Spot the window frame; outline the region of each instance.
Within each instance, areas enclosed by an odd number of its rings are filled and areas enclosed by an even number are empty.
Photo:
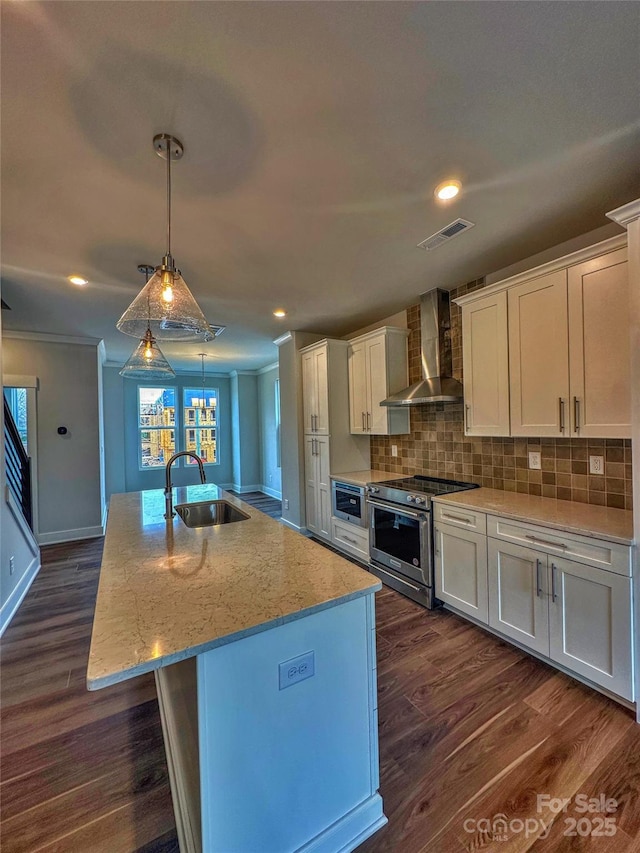
[[[178,430],[176,425],[175,400],[178,395],[178,390],[176,386],[172,385],[143,385],[139,384],[137,387],[136,433],[138,470],[142,472],[146,472],[163,470],[166,466],[166,462],[159,465],[150,465],[144,466],[142,463],[142,431],[150,432],[152,431],[169,430],[173,432],[174,440],[174,453],[178,452],[177,447],[177,438]],[[141,391],[150,389],[166,391],[173,391],[174,395],[173,420],[172,424],[158,426],[142,425],[141,400]]]
[[[202,388],[186,385],[181,389],[182,397],[182,406],[181,410],[182,416],[181,433],[181,446],[184,445],[183,449],[187,450],[187,430],[192,430],[196,432],[203,430],[215,430],[215,435],[216,456],[215,461],[201,461],[205,467],[221,465],[219,439],[220,434],[219,421],[219,412],[220,392],[219,388],[214,386]],[[216,403],[215,408],[215,418],[213,423],[208,422],[203,424],[198,424],[198,418],[194,416],[194,421],[187,420],[186,415],[186,410],[198,407],[186,404],[185,397],[188,391],[194,392],[202,397],[203,390],[206,398],[207,393],[215,396]],[[183,463],[185,468],[189,468],[196,463],[190,463],[188,457],[184,457],[179,461]]]

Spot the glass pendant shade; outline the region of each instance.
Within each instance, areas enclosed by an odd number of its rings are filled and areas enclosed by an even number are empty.
[[[179,271],[173,271],[158,267],[153,275],[116,324],[120,331],[131,336],[142,337],[148,325],[157,340],[179,341],[212,341],[225,327],[210,325],[201,311]]]
[[[122,369],[119,373],[125,378],[148,380],[172,379],[176,375],[157,344],[149,328],[147,328],[146,333]]]

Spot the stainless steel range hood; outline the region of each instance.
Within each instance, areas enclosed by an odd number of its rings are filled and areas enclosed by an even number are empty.
[[[440,289],[435,289],[420,295],[421,315],[421,358],[423,379],[407,388],[393,394],[383,401],[380,405],[391,407],[411,406],[439,402],[455,402],[463,399],[463,388],[461,383],[452,376],[452,361],[450,327],[450,301],[448,292]]]

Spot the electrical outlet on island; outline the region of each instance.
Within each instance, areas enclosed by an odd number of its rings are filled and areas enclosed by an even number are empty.
[[[541,469],[541,452],[528,452],[529,468],[531,469]]]
[[[599,475],[604,475],[604,456],[589,456],[589,470],[590,474]]]

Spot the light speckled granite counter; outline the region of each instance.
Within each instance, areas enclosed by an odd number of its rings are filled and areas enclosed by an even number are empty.
[[[633,521],[632,512],[624,510],[591,505],[578,502],[528,495],[487,488],[480,488],[435,498],[434,500],[463,508],[479,510],[526,522],[535,523],[564,531],[627,545],[633,544]]]
[[[343,473],[331,473],[330,479],[359,486],[364,486],[370,482],[381,482],[387,480],[397,479],[400,475],[395,475],[391,473],[374,470],[359,471]]]
[[[111,499],[87,673],[87,688],[98,689],[186,658],[380,589],[382,585],[374,576],[213,485],[174,488],[174,505],[222,497],[251,516],[249,520],[189,530],[177,515],[169,524],[163,517],[165,507],[163,490],[113,495]]]

